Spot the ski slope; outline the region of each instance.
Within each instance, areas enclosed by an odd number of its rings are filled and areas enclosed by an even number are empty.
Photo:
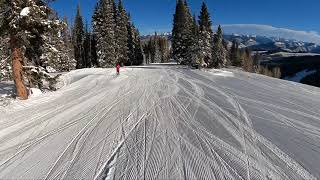
[[[87,69],[74,71],[64,75],[63,88],[56,92],[44,94],[23,102],[16,102],[0,110],[0,179],[211,179],[257,180],[264,179],[291,180],[320,179],[320,89],[304,85],[228,69],[221,71],[216,70],[205,72],[172,65],[151,65],[138,68],[122,69],[121,76],[115,76],[115,69]]]

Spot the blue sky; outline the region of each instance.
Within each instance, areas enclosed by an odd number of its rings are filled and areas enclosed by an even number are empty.
[[[221,24],[261,24],[302,31],[308,31],[320,32],[320,0],[235,0],[206,0],[207,4],[212,15],[214,25]],[[176,0],[123,0],[127,9],[131,14],[135,24],[143,34],[154,32],[155,30],[162,32],[171,31],[172,21],[172,17],[175,7]],[[82,13],[86,20],[90,22],[92,13],[96,0],[56,0],[56,2],[51,4],[52,7],[57,10],[60,16],[67,16],[73,20],[76,9],[76,5],[80,2]],[[198,14],[201,6],[201,0],[189,0],[189,5],[191,6],[192,12]]]

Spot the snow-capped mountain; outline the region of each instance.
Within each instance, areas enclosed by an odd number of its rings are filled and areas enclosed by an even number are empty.
[[[297,41],[298,40],[287,40],[289,39],[271,37],[252,35],[245,35],[234,34],[230,35],[225,35],[224,37],[226,41],[230,43],[234,40],[236,40],[239,44],[241,49],[242,48],[248,47],[251,49],[255,51],[263,51],[282,52],[286,52],[303,53],[310,52],[315,53],[319,53],[320,51],[320,46],[314,43]]]
[[[299,31],[283,28],[278,28],[271,26],[267,25],[249,24],[230,24],[228,25],[222,25],[223,30],[225,35],[224,36],[225,40],[230,43],[234,40],[238,41],[240,45],[240,48],[248,47],[253,50],[279,52],[307,53],[320,53],[320,36],[318,33],[314,32]],[[166,32],[164,33],[158,33],[158,35],[163,36],[167,36],[170,41],[171,37],[171,32]],[[140,38],[144,41],[150,39],[154,34],[145,35]]]
[[[222,25],[223,30],[225,34],[232,34],[249,35],[253,35],[269,37],[273,37],[286,39],[290,39],[303,42],[309,42],[313,43],[318,44],[320,45],[320,36],[317,32],[309,31],[311,32],[304,31],[300,31],[284,28],[279,28],[267,25],[251,24],[225,24],[227,25]]]

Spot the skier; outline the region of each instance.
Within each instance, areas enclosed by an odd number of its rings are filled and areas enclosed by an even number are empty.
[[[117,74],[118,75],[120,75],[120,64],[117,64],[116,68]]]

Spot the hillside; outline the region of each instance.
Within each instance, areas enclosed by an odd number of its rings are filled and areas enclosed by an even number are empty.
[[[110,179],[223,179],[313,179],[320,178],[320,137],[320,92],[318,88],[229,69],[204,71],[193,70],[171,64],[172,65],[154,65],[122,69],[121,76],[116,76],[113,69],[86,69],[73,71],[63,76],[64,87],[57,92],[45,94],[26,101],[16,102],[0,110],[0,179],[101,179],[105,178]]]

